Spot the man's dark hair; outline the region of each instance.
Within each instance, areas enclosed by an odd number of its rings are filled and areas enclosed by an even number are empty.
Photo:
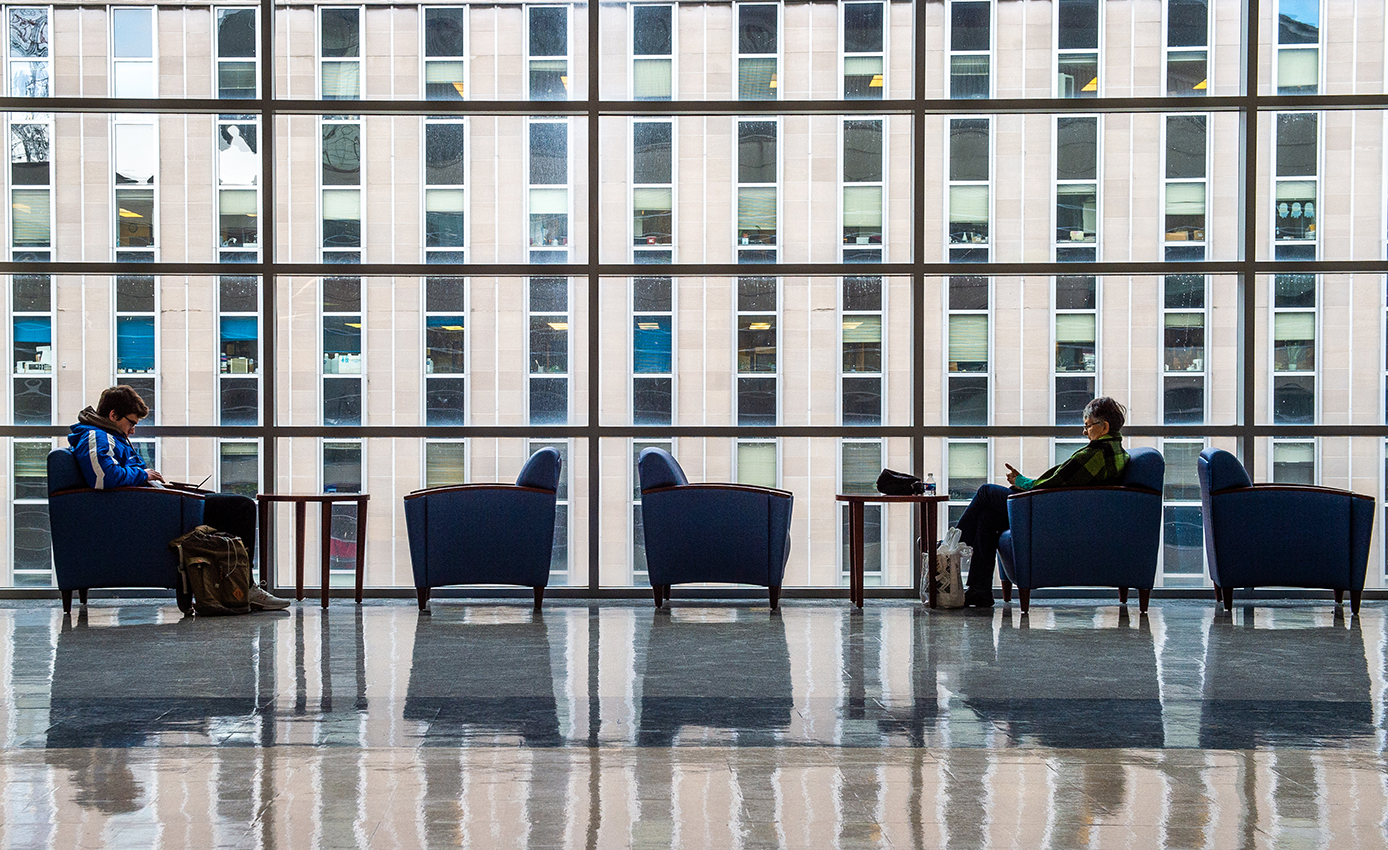
[[[104,390],[100,396],[97,408],[97,414],[103,418],[109,418],[110,413],[114,412],[117,416],[122,418],[133,414],[142,419],[149,415],[149,408],[135,389],[128,385],[118,385]]]
[[[1086,406],[1083,412],[1085,418],[1095,421],[1102,421],[1109,424],[1109,434],[1114,435],[1119,434],[1126,420],[1126,407],[1109,397],[1099,397],[1090,401]]]

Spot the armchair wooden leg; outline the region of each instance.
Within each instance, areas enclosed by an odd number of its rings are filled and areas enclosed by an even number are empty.
[[[1343,603],[1344,599],[1344,590],[1340,589],[1336,589],[1334,592],[1336,605],[1339,605]]]
[[[421,587],[417,589],[418,606],[420,611],[427,611],[431,592],[430,588],[425,587]]]
[[[70,614],[72,605],[72,589],[63,589],[61,592],[64,614]]]
[[[1026,588],[1019,588],[1020,609],[1022,614],[1028,614],[1029,605],[1030,589]]]
[[[1004,578],[1001,581],[1004,603],[1006,604],[1010,604],[1012,597],[1012,582]]]
[[[658,610],[662,605],[662,586],[658,584],[651,584],[655,606]]]
[[[533,587],[534,595],[534,606],[533,610],[537,612],[541,611],[545,587],[541,586]]]
[[[1141,614],[1146,614],[1148,610],[1151,593],[1151,588],[1139,588],[1139,608]]]
[[[1220,586],[1216,584],[1213,587],[1214,595],[1217,603],[1221,603],[1223,600],[1222,590]]]
[[[781,590],[781,586],[771,586],[769,589],[770,609],[774,611],[778,609]]]
[[[1223,598],[1223,605],[1226,612],[1232,612],[1233,600],[1233,588],[1230,586],[1221,587]]]
[[[1120,586],[1118,589],[1119,593],[1120,604],[1125,607],[1127,606],[1129,597],[1129,587]]]
[[[88,596],[89,588],[79,588],[78,593],[80,604],[85,606],[88,601]]]
[[[1360,606],[1362,598],[1362,589],[1350,590],[1351,608],[1352,615],[1358,615],[1360,611]]]

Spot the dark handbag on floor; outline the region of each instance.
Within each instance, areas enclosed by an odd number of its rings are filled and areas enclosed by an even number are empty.
[[[924,491],[924,482],[916,476],[887,469],[883,469],[876,482],[876,487],[879,492],[885,495],[922,495]]]
[[[194,601],[194,610],[198,616],[217,616],[249,613],[250,561],[246,547],[238,536],[203,525],[169,542],[169,548],[179,554],[181,580],[185,593],[191,593]]]

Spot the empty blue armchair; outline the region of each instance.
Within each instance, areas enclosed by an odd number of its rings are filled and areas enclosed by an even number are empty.
[[[662,448],[647,448],[638,456],[642,514],[648,572],[657,607],[668,601],[671,584],[697,582],[740,583],[768,587],[771,607],[776,609],[789,553],[793,495],[787,491],[747,485],[727,484],[690,484],[676,460]]]
[[[1352,611],[1358,613],[1365,579],[1375,505],[1373,498],[1348,491],[1316,486],[1277,484],[1253,484],[1241,462],[1227,451],[1212,448],[1202,451],[1198,461],[1206,551],[1210,576],[1226,610],[1232,610],[1232,588],[1268,586],[1331,589],[1340,603],[1346,590],[1350,591]]]
[[[99,490],[88,487],[72,452],[60,448],[48,454],[47,465],[49,502],[48,507],[56,578],[65,613],[70,612],[73,590],[85,605],[89,588],[161,587],[175,589],[179,607],[186,613],[191,608],[191,597],[181,589],[178,555],[167,547],[169,542],[203,523],[203,497],[196,493],[149,487],[112,488]]]
[[[1033,490],[1014,494],[1008,497],[1009,530],[1000,535],[999,553],[1003,568],[1004,598],[1010,601],[1011,584],[1018,585],[1022,613],[1028,610],[1031,588],[1075,586],[1116,586],[1123,604],[1127,602],[1129,588],[1138,588],[1140,610],[1145,613],[1155,581],[1162,522],[1162,494],[1165,464],[1161,453],[1148,447],[1130,450],[1130,458],[1121,485]]]
[[[531,455],[514,484],[467,484],[418,490],[404,497],[404,502],[411,559],[420,610],[427,610],[431,590],[436,587],[460,584],[502,584],[532,587],[537,611],[540,607],[549,576],[555,532],[556,505],[562,460],[555,448],[543,448]]]

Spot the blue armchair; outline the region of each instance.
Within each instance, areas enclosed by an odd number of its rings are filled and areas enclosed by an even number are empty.
[[[1130,458],[1121,485],[1033,490],[1014,494],[1008,497],[1009,530],[1001,535],[998,549],[1003,568],[1004,599],[1010,601],[1012,583],[1018,586],[1022,613],[1028,610],[1031,588],[1074,586],[1117,586],[1121,602],[1126,605],[1129,587],[1139,589],[1140,611],[1145,613],[1155,581],[1162,522],[1162,493],[1165,463],[1160,452],[1146,447],[1130,450]]]
[[[536,611],[540,608],[549,576],[555,531],[556,505],[562,460],[555,448],[544,448],[531,455],[514,484],[470,484],[432,488],[413,492],[403,497],[411,557],[420,610],[427,610],[431,588],[459,584],[509,584],[533,588]]]
[[[1335,590],[1337,603],[1342,602],[1345,590],[1350,591],[1352,612],[1358,613],[1365,579],[1375,505],[1373,498],[1343,490],[1305,485],[1253,484],[1242,464],[1229,452],[1212,448],[1202,451],[1198,461],[1207,560],[1215,591],[1227,610],[1232,610],[1234,587],[1279,586]]]
[[[690,484],[676,460],[662,448],[647,448],[638,456],[642,515],[648,572],[657,608],[668,601],[671,584],[695,582],[743,583],[768,587],[772,610],[777,608],[789,550],[793,495],[785,490],[734,484]]]
[[[89,588],[159,587],[175,589],[179,608],[186,613],[191,607],[191,597],[181,589],[178,555],[167,547],[169,542],[203,523],[203,498],[201,494],[149,487],[116,488],[99,490],[88,487],[73,454],[64,448],[50,452],[47,459],[49,514],[55,572],[65,612],[70,614],[73,590],[78,590],[80,602],[85,605]]]

